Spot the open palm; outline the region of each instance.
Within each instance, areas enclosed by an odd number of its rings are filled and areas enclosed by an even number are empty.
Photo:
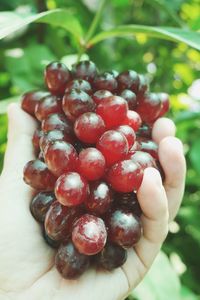
[[[116,300],[123,299],[142,279],[148,270],[159,251],[168,231],[168,221],[174,218],[180,205],[184,189],[185,165],[181,142],[172,136],[175,134],[175,127],[171,121],[163,118],[156,122],[153,129],[153,138],[159,145],[159,157],[166,176],[164,187],[157,169],[149,168],[145,170],[143,182],[138,192],[138,198],[143,212],[142,221],[144,230],[143,237],[134,249],[129,250],[127,262],[122,267],[110,272],[91,269],[86,272],[77,280],[70,281],[61,278],[54,266],[54,257],[55,253],[43,240],[40,227],[30,214],[29,207],[33,191],[23,181],[23,166],[34,157],[31,139],[36,126],[35,121],[14,103],[9,108],[9,121],[8,144],[4,164],[4,168],[0,178],[0,300],[12,299],[19,300],[62,300],[66,299],[75,300],[81,299],[86,300]]]

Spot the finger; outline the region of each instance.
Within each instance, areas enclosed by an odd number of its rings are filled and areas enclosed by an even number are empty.
[[[152,137],[154,141],[158,144],[159,144],[162,139],[168,136],[175,136],[176,129],[175,125],[172,120],[171,120],[167,118],[159,118],[154,124],[152,131]]]
[[[10,172],[14,171],[19,174],[21,174],[24,166],[27,161],[31,160],[34,156],[32,142],[32,137],[35,129],[37,125],[33,118],[26,113],[20,108],[18,104],[11,104],[8,109],[8,121],[9,119],[8,128],[8,140],[7,147],[5,155],[4,162],[3,174],[6,172]]]
[[[182,144],[180,140],[174,137],[166,137],[160,142],[159,147],[158,153],[159,155],[159,159],[165,174],[165,182],[164,184],[168,200],[169,212],[169,219],[172,220],[176,215],[180,206],[183,197],[185,184],[186,164],[185,159],[183,153],[183,148]]]
[[[151,265],[153,261],[158,253],[163,242],[167,234],[168,230],[168,208],[167,199],[164,188],[162,184],[161,178],[159,172],[153,168],[149,168],[145,170],[142,184],[138,192],[138,198],[143,214],[141,217],[141,219],[143,230],[143,236],[133,250],[129,250],[128,260],[122,268],[126,274],[129,282],[130,288],[133,287],[133,282],[134,284],[136,277],[138,282],[141,280]]]

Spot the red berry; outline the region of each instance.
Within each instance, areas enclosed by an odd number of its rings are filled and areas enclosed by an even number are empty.
[[[148,85],[147,78],[143,75],[139,74],[139,84],[137,96],[137,99],[139,99],[144,96],[145,93],[148,89]]]
[[[116,162],[121,160],[125,158],[128,152],[128,144],[127,140],[123,134],[117,131],[113,130],[109,130],[104,133],[100,138],[96,145],[97,149],[101,151],[101,152],[104,156],[105,157],[107,166],[109,166],[115,163]]]
[[[82,150],[79,155],[79,161],[78,168],[81,175],[85,177],[87,180],[92,181],[100,179],[104,174],[105,172],[106,164],[105,159],[101,152],[95,148],[88,148]]]
[[[64,95],[63,100],[63,109],[66,115],[69,119],[69,120],[73,121],[77,118],[82,114],[86,112],[89,112],[94,111],[95,107],[95,104],[90,96],[85,92],[81,90],[74,89]]]
[[[122,122],[121,125],[128,125],[136,132],[137,132],[142,123],[141,117],[140,116],[137,112],[129,110],[128,110],[127,114],[125,118]]]
[[[126,117],[128,109],[128,106],[125,100],[122,98],[118,96],[111,96],[101,101],[99,105],[97,106],[96,113],[100,115],[104,121],[107,128],[111,128],[119,125],[123,122]]]
[[[141,117],[144,122],[152,124],[150,123],[152,123],[158,118],[160,110],[161,110],[161,101],[158,94],[152,93],[148,93],[150,94],[146,94],[143,98],[140,99],[137,107],[137,111]]]
[[[93,85],[96,90],[107,90],[111,92],[115,92],[117,89],[117,81],[112,73],[108,72],[106,72],[102,74],[95,78]]]
[[[90,193],[89,197],[85,200],[85,205],[89,212],[99,215],[104,214],[110,207],[113,200],[113,197],[112,192],[110,188],[107,183],[100,181],[89,184],[91,185],[90,186]]]
[[[159,97],[161,101],[161,109],[159,113],[159,117],[161,117],[166,113],[169,111],[170,104],[169,101],[169,95],[165,93],[159,93]]]
[[[90,262],[89,257],[83,254],[80,254],[74,246],[71,241],[69,241],[65,244],[61,245],[56,255],[55,260],[55,264],[56,268],[62,277],[66,279],[75,279],[77,278],[85,272],[89,267]]]
[[[52,191],[54,188],[55,183],[56,179],[52,173],[48,170],[47,165],[43,162],[37,159],[38,160],[33,160],[28,162],[25,167],[24,170],[24,181],[33,188],[38,190],[45,191]]]
[[[120,207],[125,208],[132,212],[133,214],[138,216],[139,217],[140,217],[142,213],[140,205],[137,198],[137,194],[134,192],[130,192],[132,193],[115,193],[114,198],[114,206],[115,208],[119,208]]]
[[[151,140],[152,132],[152,127],[146,124],[144,124],[138,129],[137,134],[140,138],[141,137],[150,138]]]
[[[98,71],[96,65],[91,61],[89,61],[85,60],[73,65],[72,71],[75,78],[80,78],[86,80],[87,80],[92,83],[94,79],[97,75]]]
[[[41,127],[44,132],[48,132],[57,129],[55,130],[60,130],[65,132],[67,134],[72,134],[73,130],[71,123],[66,117],[64,114],[50,114],[46,119],[42,121]]]
[[[137,163],[144,169],[150,167],[156,167],[155,159],[149,154],[150,153],[139,151],[137,151],[133,154],[129,154],[127,155],[127,159],[130,159],[136,163]]]
[[[145,139],[138,139],[139,145],[140,145],[140,149],[141,151],[149,153],[153,158],[157,160],[159,159],[158,156],[158,146],[154,141]]]
[[[107,234],[105,226],[103,220],[95,216],[89,214],[85,214],[74,223],[72,234],[72,239],[75,246],[78,250],[81,253],[87,255],[92,255],[96,254],[102,250],[105,245],[107,237]]]
[[[64,241],[68,240],[71,235],[72,227],[74,222],[81,216],[82,212],[80,209],[74,208],[70,208],[62,205],[57,201],[55,201],[51,206],[46,215],[45,222],[45,230],[47,235],[52,239],[56,241]]]
[[[125,71],[119,74],[117,78],[118,84],[118,90],[121,91],[125,89],[129,89],[133,91],[133,92],[137,92],[138,91],[139,83],[139,78],[138,74],[135,71],[131,70],[127,70],[129,71]]]
[[[41,130],[37,129],[36,129],[33,136],[32,141],[32,143],[34,147],[35,154],[36,154],[37,156],[40,151],[40,146],[39,141],[40,143],[40,138],[42,137],[43,133]]]
[[[44,227],[42,231],[44,240],[48,246],[49,246],[54,249],[58,249],[61,243],[60,241],[57,241],[50,238],[45,231],[45,229]]]
[[[67,82],[71,79],[71,74],[69,70],[66,66],[65,64],[58,62],[53,62],[48,65],[47,66],[45,70],[45,81],[48,88],[51,93],[55,95],[60,95],[64,94]]]
[[[137,164],[131,160],[126,160],[119,162],[112,166],[109,170],[107,176],[107,180],[114,190],[119,192],[126,193],[138,190],[142,182],[143,176],[143,170],[140,165]]]
[[[82,142],[87,143],[93,144],[96,143],[100,136],[104,133],[105,129],[105,125],[103,119],[98,115],[94,113],[90,112],[89,113],[85,113],[78,117],[75,122],[74,126],[74,130],[76,135]]]
[[[22,98],[21,106],[23,110],[30,114],[30,115],[35,116],[35,108],[38,103],[44,98],[50,94],[44,91],[30,91],[32,92],[28,92],[23,95]]]
[[[136,137],[134,130],[129,126],[127,125],[122,125],[114,129],[117,131],[121,133],[126,137],[128,144],[128,148],[130,149],[133,145],[135,141]]]
[[[41,192],[34,196],[31,202],[30,209],[32,214],[36,220],[42,223],[45,219],[45,217],[51,205],[56,199],[54,194],[50,192]]]
[[[76,90],[83,91],[90,95],[92,93],[92,89],[90,83],[88,81],[81,79],[77,79],[70,81],[67,85],[65,91],[65,93],[70,93],[72,89],[73,91],[74,89]]]
[[[59,130],[53,130],[43,134],[43,135],[40,139],[40,150],[44,152],[46,146],[50,143],[57,141],[63,141],[71,143],[75,142],[74,141],[74,137],[71,135],[67,134],[63,131]]]
[[[59,98],[56,96],[49,95],[42,99],[42,101],[37,104],[35,108],[35,114],[36,118],[40,121],[42,121],[48,117],[48,115],[55,113],[62,113],[62,109],[61,102],[60,98]]]
[[[123,90],[121,94],[119,95],[127,101],[128,106],[129,110],[134,110],[136,108],[137,104],[136,94],[130,90],[127,89]]]
[[[66,142],[62,141],[56,141],[48,145],[45,149],[44,157],[49,169],[50,169],[53,174],[58,177],[64,173],[76,170],[77,167],[78,157],[77,153],[74,147],[70,144]]]
[[[60,176],[56,182],[55,189],[55,194],[57,199],[62,205],[67,206],[75,206],[81,204],[85,200],[88,195],[89,191],[89,189],[88,185],[86,181],[82,176],[75,172],[70,172]]]
[[[125,248],[128,248],[133,246],[138,242],[141,237],[142,231],[141,224],[139,218],[129,211],[126,209],[121,208],[114,210],[106,216],[106,224],[108,228],[108,236],[109,240]]]
[[[95,92],[92,97],[94,101],[97,105],[101,103],[102,100],[106,99],[111,96],[112,96],[112,93],[110,91],[106,90],[99,90]]]

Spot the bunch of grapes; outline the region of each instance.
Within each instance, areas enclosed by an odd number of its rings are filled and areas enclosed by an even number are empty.
[[[96,65],[90,61],[82,61],[72,66],[71,71],[62,63],[56,62],[50,63],[45,70],[45,81],[48,91],[31,91],[22,96],[22,108],[37,120],[38,126],[33,137],[33,143],[36,159],[27,163],[24,169],[24,181],[36,191],[32,200],[30,207],[32,214],[37,221],[41,223],[42,233],[46,242],[52,247],[58,249],[55,258],[55,264],[60,274],[67,279],[74,279],[81,275],[91,264],[107,270],[111,270],[124,264],[127,257],[127,248],[134,247],[141,237],[142,233],[142,226],[140,220],[141,210],[137,197],[137,192],[142,182],[144,169],[148,167],[154,167],[162,171],[158,160],[157,145],[151,138],[152,124],[169,110],[169,102],[168,95],[164,93],[150,93],[145,77],[132,70],[125,71],[121,73],[114,71],[99,74]]]

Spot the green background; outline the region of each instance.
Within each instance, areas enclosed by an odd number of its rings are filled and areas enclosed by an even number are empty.
[[[129,299],[148,300],[156,300],[175,299],[191,300],[200,299],[200,261],[199,257],[200,253],[200,158],[200,52],[184,43],[157,39],[143,33],[139,33],[133,37],[111,38],[104,41],[87,50],[90,59],[94,61],[101,71],[115,69],[119,71],[131,68],[148,76],[152,91],[159,92],[166,92],[170,94],[171,108],[169,115],[175,122],[177,127],[177,136],[183,141],[187,164],[186,190],[182,206],[176,219],[170,226],[170,233],[163,247],[164,252],[157,259],[152,269],[141,285],[130,295]],[[23,27],[18,31],[10,35],[6,34],[6,38],[0,41],[0,168],[2,168],[3,157],[6,145],[7,118],[4,113],[9,102],[18,100],[21,93],[35,88],[43,88],[43,69],[48,62],[58,59],[68,63],[75,58],[69,55],[76,54],[78,48],[80,53],[86,51],[79,46],[77,36],[70,35],[64,28],[58,27],[51,21],[54,25],[34,24]],[[200,5],[199,0],[114,0],[106,2],[104,9],[96,29],[97,32],[114,28],[122,24],[134,24],[156,26],[178,27],[188,30],[198,31],[200,27]],[[36,13],[57,8],[68,8],[69,19],[62,20],[67,26],[74,25],[78,36],[80,30],[70,18],[70,14],[80,22],[83,33],[87,31],[97,10],[99,1],[50,0],[46,1],[22,0],[0,0],[0,12],[9,11],[15,14],[16,18],[21,14],[25,16]],[[3,14],[4,20],[0,19],[0,30],[9,26],[10,15]]]

